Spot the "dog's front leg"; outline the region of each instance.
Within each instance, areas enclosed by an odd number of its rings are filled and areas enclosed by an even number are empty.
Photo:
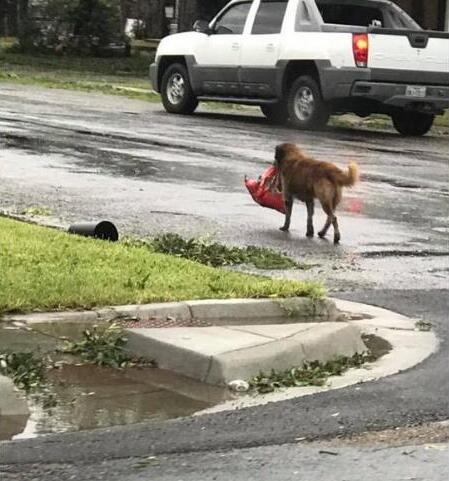
[[[307,229],[306,236],[309,237],[313,237],[314,235],[313,217],[314,213],[314,203],[313,199],[311,200],[306,201],[307,211]]]
[[[284,191],[284,201],[286,212],[284,225],[279,229],[282,231],[286,232],[289,230],[290,226],[291,218],[293,203],[293,199],[292,197],[288,195],[286,197],[286,193]]]

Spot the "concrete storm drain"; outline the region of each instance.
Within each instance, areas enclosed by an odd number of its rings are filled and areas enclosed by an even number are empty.
[[[133,356],[155,360],[158,367],[141,366],[118,369],[79,363],[75,358],[60,360],[46,374],[47,381],[44,394],[23,396],[14,386],[11,379],[0,375],[0,440],[25,438],[47,434],[154,421],[251,406],[315,393],[377,379],[410,368],[428,357],[437,347],[436,337],[425,323],[377,307],[338,300],[317,300],[297,298],[285,300],[246,300],[198,301],[140,306],[121,306],[92,311],[4,316],[0,323],[0,353],[7,351],[23,352],[35,351],[44,357],[55,349],[61,337],[76,338],[94,325],[105,325],[113,321],[121,326],[128,341],[125,348]],[[264,395],[253,391],[242,393],[232,392],[227,386],[241,386],[262,372],[279,372],[311,362],[327,362],[342,356],[349,357],[363,354],[367,349],[363,339],[371,340],[370,349],[379,351],[377,358],[357,369],[351,368],[341,375],[331,376],[322,384],[278,389]]]

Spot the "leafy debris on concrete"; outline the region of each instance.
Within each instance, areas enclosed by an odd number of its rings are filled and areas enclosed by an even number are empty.
[[[104,366],[116,368],[122,368],[146,364],[144,365],[154,364],[153,362],[134,358],[126,351],[125,346],[127,342],[123,328],[116,322],[106,326],[99,326],[95,325],[90,329],[85,329],[82,334],[82,338],[80,341],[68,340],[64,340],[64,345],[60,348],[60,352],[77,356],[84,362]]]
[[[16,386],[27,393],[37,390],[45,381],[46,364],[44,360],[36,357],[32,352],[5,352],[0,354],[0,374],[11,378]]]
[[[34,217],[35,216],[48,216],[52,215],[52,211],[50,208],[43,206],[32,206],[27,208],[26,208],[21,211],[20,214]]]
[[[423,320],[420,320],[416,322],[415,325],[416,330],[420,331],[425,332],[431,331],[432,327],[433,327],[431,322]]]
[[[173,255],[179,257],[191,260],[214,267],[231,266],[245,264],[250,264],[259,269],[307,269],[313,267],[298,262],[284,254],[268,248],[253,246],[242,247],[228,246],[217,242],[213,242],[206,238],[193,238],[185,239],[180,235],[173,233],[166,233],[147,240],[127,240],[128,243],[149,247],[155,252]]]
[[[0,354],[0,374],[11,378],[17,388],[21,389],[28,395],[39,401],[44,409],[53,408],[56,404],[56,399],[50,388],[46,375],[49,368],[52,364],[51,358],[38,358],[31,352],[4,352]]]
[[[373,360],[372,353],[365,353],[363,354],[356,354],[351,357],[338,357],[330,361],[324,362],[317,361],[305,362],[302,366],[280,371],[272,370],[270,374],[261,373],[253,378],[249,381],[250,387],[259,394],[264,394],[269,393],[281,388],[312,386],[324,386],[330,376],[339,376],[349,369],[354,367],[359,368],[365,363]]]

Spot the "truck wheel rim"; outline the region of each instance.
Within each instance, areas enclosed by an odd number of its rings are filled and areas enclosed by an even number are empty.
[[[315,101],[313,93],[311,89],[307,86],[303,86],[298,89],[295,96],[294,101],[294,109],[296,117],[301,121],[305,121],[309,120],[312,115],[314,111]]]
[[[176,105],[182,102],[185,94],[185,82],[183,76],[179,73],[174,73],[169,79],[167,85],[167,96],[171,104]]]

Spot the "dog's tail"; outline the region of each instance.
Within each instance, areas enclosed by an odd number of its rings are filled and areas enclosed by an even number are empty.
[[[338,183],[342,186],[351,187],[355,185],[359,180],[359,168],[357,164],[352,161],[348,166],[347,172],[340,171],[338,175],[337,174],[337,179]]]

